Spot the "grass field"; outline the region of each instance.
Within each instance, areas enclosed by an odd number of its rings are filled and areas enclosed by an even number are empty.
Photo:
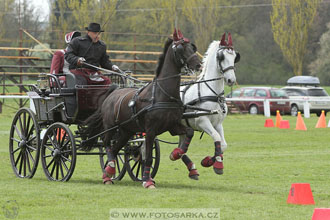
[[[69,182],[51,182],[46,179],[40,163],[34,179],[20,179],[15,176],[11,167],[8,150],[9,130],[15,111],[5,106],[0,117],[0,207],[4,206],[10,201],[15,200],[19,207],[17,219],[109,219],[109,210],[116,208],[220,208],[222,220],[227,219],[287,219],[294,220],[311,219],[314,208],[325,207],[330,207],[330,194],[329,171],[330,159],[329,136],[330,128],[318,129],[314,128],[318,119],[316,115],[304,120],[309,131],[298,131],[294,130],[296,118],[289,116],[282,117],[290,121],[291,129],[285,130],[263,127],[266,118],[262,116],[238,115],[230,115],[226,118],[224,126],[228,149],[224,155],[225,170],[222,176],[216,175],[211,168],[202,168],[200,162],[205,156],[214,154],[214,147],[211,138],[206,135],[200,140],[196,132],[188,153],[200,172],[200,181],[190,180],[185,166],[181,161],[171,162],[168,156],[175,146],[161,143],[161,156],[160,167],[156,177],[157,190],[147,190],[141,187],[141,183],[131,181],[127,173],[124,179],[111,186],[102,185],[99,161],[97,156],[78,156],[77,164],[74,174]],[[285,203],[292,183],[310,183],[316,205],[294,205]],[[166,133],[159,138],[174,142],[178,139]],[[6,219],[3,207],[0,213],[0,219]]]

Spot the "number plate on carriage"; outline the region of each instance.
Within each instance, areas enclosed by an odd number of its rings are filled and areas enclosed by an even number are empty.
[[[282,105],[286,104],[285,103],[285,101],[278,101],[277,104]]]

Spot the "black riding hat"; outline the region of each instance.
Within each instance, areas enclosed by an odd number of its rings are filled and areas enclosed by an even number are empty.
[[[88,31],[95,32],[104,32],[104,30],[101,30],[101,28],[100,24],[96,23],[90,23],[88,27],[86,27],[84,28]]]

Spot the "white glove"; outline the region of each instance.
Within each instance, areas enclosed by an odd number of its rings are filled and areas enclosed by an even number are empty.
[[[119,67],[116,65],[112,65],[112,70],[115,71],[119,71]]]
[[[77,65],[82,65],[82,63],[86,61],[85,58],[81,57],[79,59],[78,57]]]

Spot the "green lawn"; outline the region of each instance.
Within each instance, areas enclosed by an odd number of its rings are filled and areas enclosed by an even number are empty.
[[[196,132],[188,153],[200,172],[200,180],[196,181],[188,179],[188,171],[181,161],[171,162],[168,156],[175,146],[161,143],[161,156],[160,167],[156,177],[157,190],[147,190],[141,187],[141,183],[132,181],[126,173],[124,179],[110,186],[102,185],[102,174],[97,156],[78,156],[75,172],[69,182],[51,182],[46,179],[40,163],[34,179],[20,179],[15,176],[11,167],[8,150],[9,131],[15,110],[5,106],[0,117],[0,207],[4,206],[10,201],[15,200],[19,207],[17,219],[109,219],[109,210],[119,208],[221,208],[221,220],[244,219],[288,219],[292,220],[311,219],[314,208],[325,207],[330,207],[329,161],[330,157],[329,138],[330,128],[318,129],[314,128],[318,119],[316,115],[304,120],[308,131],[298,131],[294,130],[296,118],[283,115],[283,119],[289,120],[291,128],[284,130],[273,128],[264,128],[265,116],[231,115],[226,118],[224,126],[228,149],[224,155],[225,170],[222,176],[216,175],[211,168],[202,168],[200,162],[205,156],[214,154],[214,146],[211,138],[206,135],[200,140],[200,134]],[[316,205],[295,205],[286,203],[290,188],[292,183],[310,183]],[[172,137],[167,133],[159,137],[164,140],[175,142],[178,137]],[[3,207],[0,212],[0,219],[6,219]]]

